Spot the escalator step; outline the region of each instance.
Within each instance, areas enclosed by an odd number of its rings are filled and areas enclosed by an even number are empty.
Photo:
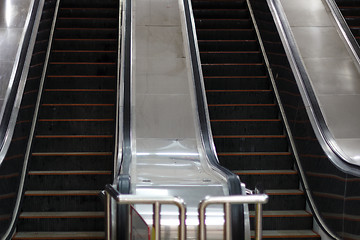
[[[207,90],[206,93],[208,104],[224,104],[228,103],[235,104],[244,104],[248,103],[259,104],[263,104],[268,103],[273,101],[273,94],[271,90]]]
[[[117,9],[118,7],[118,3],[117,1],[109,0],[97,0],[93,1],[85,0],[79,0],[75,1],[71,0],[62,0],[61,3],[61,7],[70,8],[81,7],[90,8],[101,8],[99,9],[106,8],[113,8]]]
[[[102,151],[104,152],[108,152],[113,150],[113,135],[37,135],[35,138],[34,151],[37,152],[98,152]]]
[[[72,62],[113,62],[115,58],[116,60],[117,58],[117,53],[115,50],[101,51],[77,50],[79,51],[69,50],[53,50],[52,53],[50,61],[57,62],[61,61]]]
[[[209,113],[211,119],[249,119],[253,118],[258,119],[273,119],[278,117],[278,112],[277,108],[275,104],[213,104],[209,106]]]
[[[359,12],[360,7],[349,7],[339,6],[339,10],[340,9],[344,16],[344,17],[349,16],[359,16],[360,14],[360,10]]]
[[[25,191],[25,200],[22,208],[24,212],[56,212],[79,211],[103,211],[104,206],[101,201],[98,201],[99,195],[99,191],[86,191],[75,190],[71,191]],[[43,204],[38,204],[40,202]]]
[[[117,18],[88,18],[68,17],[69,18],[59,17],[57,21],[57,28],[117,28],[118,26],[118,22]]]
[[[105,18],[107,17],[116,18],[118,13],[118,9],[114,8],[103,8],[105,7],[97,8],[95,7],[91,8],[87,7],[87,8],[78,7],[74,7],[70,8],[71,7],[64,8],[66,7],[61,7],[59,11],[59,17],[71,17],[75,16],[81,18],[87,18],[94,17]]]
[[[105,74],[116,72],[116,63],[114,62],[99,63],[95,62],[81,62],[83,63],[75,62],[50,62],[48,67],[48,71],[55,75],[70,75],[74,73],[74,69],[76,69],[76,73],[80,75],[91,76],[98,76],[107,75]]]
[[[107,183],[111,182],[112,176],[111,171],[30,171],[28,176],[29,182],[27,186],[27,190],[35,190],[39,191],[44,190],[102,190]]]
[[[224,152],[218,152],[219,162],[225,167],[231,170],[236,170],[240,169],[245,170],[285,170],[292,169],[293,165],[290,152]]]
[[[261,76],[266,75],[266,70],[263,63],[252,63],[234,64],[230,63],[228,64],[202,64],[202,67],[204,76],[214,76],[212,77],[221,76]]]
[[[62,104],[97,104],[95,103],[110,104],[115,102],[116,93],[114,89],[45,89],[43,95],[43,104],[57,104],[55,103]]]
[[[45,171],[50,169],[54,171],[65,171],[70,169],[74,171],[78,170],[79,171],[84,169],[84,165],[89,170],[95,171],[96,170],[105,171],[112,168],[113,162],[113,156],[112,152],[73,152],[51,153],[42,153],[36,152],[32,154],[32,162],[30,168],[31,171]]]
[[[68,39],[54,38],[53,45],[53,49],[56,50],[114,50],[114,44],[118,43],[117,42],[117,39],[90,39],[92,38],[82,39],[70,38]]]
[[[285,190],[266,190],[265,193],[269,196],[269,200],[267,204],[263,205],[263,209],[266,210],[301,210],[305,209],[305,197],[304,192],[303,192],[299,190],[287,189]],[[251,207],[250,205],[250,210],[254,210],[254,205],[252,205]]]
[[[223,52],[217,51],[206,51],[208,52],[203,51],[205,52],[200,52],[201,60],[202,64],[221,63],[261,63],[262,61],[262,56],[260,52],[258,51],[222,51]]]
[[[117,32],[117,28],[88,28],[90,27],[84,28],[66,27],[60,28],[60,27],[56,29],[56,33],[54,36],[55,38],[62,39],[74,38],[79,39],[88,39],[86,38],[95,39],[114,39],[118,36],[116,36]]]
[[[246,183],[247,188],[251,189],[255,189],[255,187],[259,184],[265,189],[299,189],[299,181],[297,173],[295,170],[238,170],[233,171],[239,176],[242,182]]]
[[[62,89],[60,88],[67,89],[65,88],[72,89],[79,89],[84,87],[85,86],[89,89],[115,89],[116,85],[115,76],[79,76],[81,75],[75,76],[59,76],[53,75],[51,76],[47,76],[46,84],[46,88],[51,89]]]
[[[258,135],[262,134],[271,135],[277,135],[282,134],[283,130],[281,120],[279,119],[237,119],[235,120],[211,120],[211,124],[212,130],[213,135]]]
[[[220,18],[214,19],[209,19],[197,18],[195,22],[196,25],[198,29],[236,29],[238,28],[251,29],[252,27],[251,23],[249,19],[226,19],[228,18],[222,19],[218,19]]]
[[[262,224],[264,230],[297,230],[312,229],[312,215],[306,211],[296,210],[290,211],[263,211],[263,226]],[[254,229],[253,218],[254,220],[254,212],[250,212],[251,221],[250,222],[251,229]]]
[[[92,212],[24,212],[20,214],[19,219],[20,224],[19,225],[18,231],[83,231],[102,231],[104,224],[104,212],[102,211],[97,212]]]
[[[192,1],[192,5],[193,9],[205,8],[206,9],[230,9],[234,8],[237,9],[241,8],[245,8],[246,4],[246,1],[242,0],[225,0],[221,1],[215,0],[194,0],[196,1]]]
[[[269,89],[269,82],[267,76],[250,76],[244,77],[240,76],[232,77],[208,77],[204,77],[205,86],[207,90],[231,90],[235,89],[240,90],[248,90],[265,89]]]
[[[194,16],[196,19],[205,18],[211,19],[214,18],[220,18],[235,19],[248,18],[249,16],[249,14],[247,10],[243,9],[194,9],[193,12]]]
[[[216,146],[217,151],[224,152],[229,152],[236,148],[238,151],[249,152],[286,152],[288,149],[287,138],[283,135],[270,135],[266,136],[266,135],[261,136],[253,135],[247,135],[242,136],[232,135],[226,136],[214,136],[214,142]]]
[[[89,119],[110,118],[114,118],[114,104],[76,104],[78,105],[72,104],[44,104],[40,110],[39,117],[45,119],[52,119],[50,118],[59,119]]]
[[[26,239],[26,240],[33,239],[65,239],[69,240],[82,239],[105,239],[105,233],[101,231],[97,232],[92,231],[88,232],[63,232],[65,231],[59,232],[36,232],[28,231],[26,232],[17,232],[13,237],[13,239],[19,240]]]
[[[247,40],[254,39],[255,35],[255,31],[251,29],[198,29],[197,32],[197,36],[199,40]]]
[[[204,51],[258,51],[258,44],[256,40],[238,40],[240,39],[232,40],[214,40],[204,39],[198,41],[199,49],[201,52]]]
[[[40,135],[47,135],[51,134],[58,135],[62,134],[65,135],[83,135],[88,134],[92,135],[101,134],[107,134],[105,135],[113,134],[114,119],[39,119],[37,132],[36,133]]]
[[[300,240],[317,240],[321,238],[318,234],[311,230],[264,230],[263,233],[263,238],[267,239],[268,240],[289,239]],[[251,233],[251,238],[255,238],[255,234],[253,230]]]

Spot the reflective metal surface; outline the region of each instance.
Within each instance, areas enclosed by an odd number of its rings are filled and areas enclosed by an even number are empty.
[[[134,36],[133,40],[132,75],[132,145],[133,153],[130,171],[131,179],[131,193],[146,196],[178,196],[185,200],[187,207],[187,219],[188,239],[196,238],[198,221],[197,207],[200,200],[208,195],[215,196],[221,196],[228,195],[228,189],[224,176],[217,172],[212,171],[205,156],[198,125],[197,107],[193,83],[189,53],[184,46],[183,37],[183,27],[180,18],[179,2],[175,0],[164,1],[160,0],[138,0],[133,2],[133,26]],[[161,211],[163,228],[162,233],[168,239],[177,238],[176,231],[178,225],[177,214],[170,206],[164,206]],[[216,233],[222,234],[223,222],[223,211],[222,206],[215,206],[210,208],[208,221],[214,234],[209,234],[212,239],[216,239]],[[152,224],[152,213],[151,206],[137,205],[136,209],[144,218],[148,224]]]
[[[11,76],[13,71],[13,67],[17,57],[21,49],[20,47],[23,33],[26,29],[24,29],[25,24],[30,8],[32,0],[2,0],[0,3],[0,69],[0,121],[2,117],[1,115],[2,111],[1,111],[3,103]]]
[[[306,0],[302,1],[290,0],[280,0],[302,58],[305,65],[318,100],[323,115],[331,133],[335,139],[334,146],[340,150],[347,160],[352,164],[360,165],[360,151],[358,143],[360,142],[360,129],[358,124],[360,117],[359,111],[355,111],[353,107],[347,107],[360,105],[360,76],[359,67],[357,62],[343,38],[338,32],[339,30],[332,15],[325,4],[320,0]]]
[[[280,1],[276,0],[268,0],[269,5],[261,0],[252,0],[258,22],[265,47],[289,124],[296,146],[296,150],[299,156],[299,168],[303,169],[305,181],[301,178],[303,187],[309,195],[309,204],[320,226],[327,238],[342,239],[349,237],[353,239],[358,239],[360,235],[358,217],[360,213],[359,202],[360,189],[359,172],[358,168],[344,162],[323,138],[327,133],[315,114],[321,111],[317,108],[311,109],[311,104],[316,101],[315,94],[309,94],[314,84],[306,79],[310,68],[314,70],[319,62],[313,61],[313,64],[309,64],[306,71],[299,56],[297,47],[291,33],[290,28],[281,6]],[[330,85],[335,81],[336,76],[331,76]],[[341,75],[341,71],[334,72],[330,68],[328,71]],[[330,58],[325,58],[318,61],[330,61]],[[317,77],[321,77],[320,71]],[[326,83],[326,78],[322,79]]]

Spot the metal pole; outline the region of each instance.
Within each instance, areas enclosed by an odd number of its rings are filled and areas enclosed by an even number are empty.
[[[179,204],[177,204],[180,211],[180,217],[179,215],[180,220],[179,239],[181,240],[185,240],[186,238],[186,224],[185,226],[186,222],[185,223],[186,219],[186,210],[184,206],[185,205]]]
[[[106,227],[106,239],[109,240],[111,239],[111,209],[112,211],[111,206],[111,198],[110,194],[106,191],[105,192],[106,199],[105,203],[106,217],[105,215]]]
[[[224,212],[225,216],[224,217],[225,221],[224,226],[224,239],[229,240],[231,240],[231,206],[229,202],[225,202],[227,203],[224,203]]]
[[[262,204],[258,203],[255,206],[255,240],[261,240],[262,238]]]
[[[154,211],[153,220],[153,226],[155,230],[155,240],[160,240],[160,204],[159,202],[155,202],[153,205],[153,213]]]
[[[204,203],[204,200],[200,202],[199,207],[199,240],[205,240],[206,238],[206,232],[205,215],[205,209],[207,205],[208,204]]]

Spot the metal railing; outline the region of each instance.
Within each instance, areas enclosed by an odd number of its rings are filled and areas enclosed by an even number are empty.
[[[174,205],[178,207],[180,213],[179,218],[180,222],[179,231],[179,240],[186,240],[186,227],[185,223],[186,213],[186,207],[184,202],[181,198],[175,197],[165,196],[163,197],[141,196],[125,194],[120,194],[113,186],[108,184],[105,188],[106,200],[105,204],[106,214],[106,239],[112,239],[111,219],[112,207],[111,200],[114,199],[117,204],[153,204],[153,216],[154,238],[156,240],[160,240],[160,228],[161,230],[160,221],[160,217],[161,205],[165,204],[169,204]]]
[[[224,216],[225,220],[224,227],[224,239],[228,240],[232,239],[231,234],[231,204],[256,204],[255,211],[255,240],[262,240],[262,204],[268,203],[268,196],[265,194],[260,194],[256,195],[244,195],[234,196],[212,197],[208,197],[201,201],[199,205],[199,240],[206,240],[206,228],[205,219],[206,207],[212,204],[224,204]]]
[[[179,210],[179,218],[180,222],[179,229],[179,240],[186,240],[186,207],[184,202],[181,198],[168,196],[160,197],[129,195],[131,194],[120,194],[111,184],[106,185],[104,193],[106,198],[105,205],[106,213],[105,217],[106,223],[106,239],[112,239],[112,199],[114,199],[117,204],[153,204],[153,216],[154,240],[160,240],[161,229],[160,222],[161,205],[168,204],[177,206]],[[214,204],[224,204],[224,216],[225,220],[224,229],[224,240],[231,240],[231,204],[255,204],[255,240],[262,240],[262,204],[268,203],[268,196],[265,194],[257,194],[255,195],[223,196],[221,197],[207,197],[199,203],[199,240],[206,240],[206,232],[205,215],[207,206]]]

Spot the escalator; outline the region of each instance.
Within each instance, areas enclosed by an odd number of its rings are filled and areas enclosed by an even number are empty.
[[[104,238],[104,215],[103,204],[98,195],[105,185],[112,182],[115,138],[115,118],[116,110],[118,26],[119,7],[118,1],[106,0],[61,0],[54,32],[51,50],[32,141],[27,174],[25,182],[23,199],[14,239],[99,239]]]
[[[198,42],[213,136],[220,163],[225,167],[236,173],[249,189],[263,188],[270,198],[268,204],[264,205],[263,225],[264,233],[264,238],[277,239],[320,239],[319,235],[313,231],[313,218],[311,213],[306,210],[306,201],[304,193],[299,186],[299,178],[279,110],[260,48],[246,2],[239,0],[193,0],[192,4],[197,34]]]
[[[359,1],[349,0],[336,0],[336,2],[345,19],[349,26],[353,34],[359,45],[360,45],[360,3]]]

